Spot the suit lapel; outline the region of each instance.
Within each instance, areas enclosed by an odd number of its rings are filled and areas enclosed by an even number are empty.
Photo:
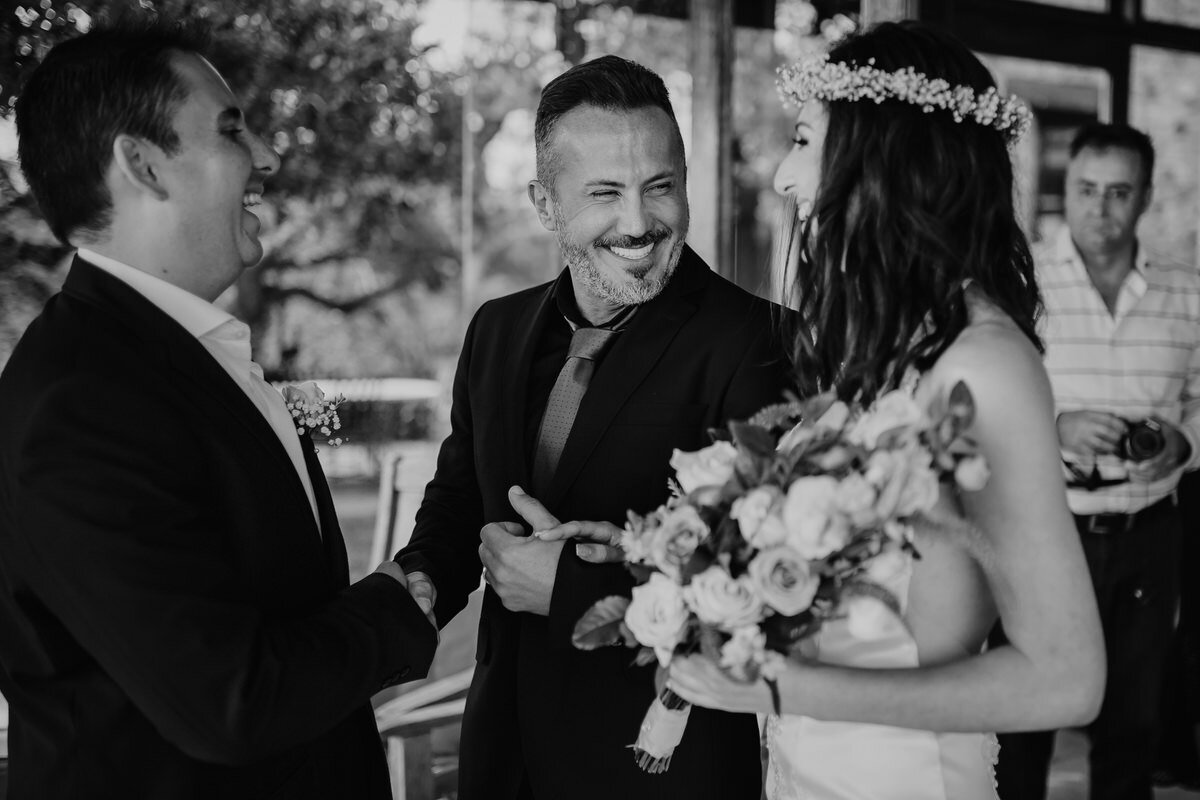
[[[527,428],[538,421],[526,419],[527,393],[531,367],[548,315],[554,311],[554,281],[546,286],[544,291],[533,296],[525,312],[514,326],[512,342],[504,370],[497,377],[503,384],[497,393],[502,402],[502,416],[514,480],[528,488],[531,470],[525,444]]]
[[[690,295],[706,283],[710,271],[685,247],[677,272],[662,294],[639,310],[624,331],[620,333],[610,352],[602,360],[585,394],[544,502],[553,509],[574,482],[593,451],[631,395],[660,360],[679,330],[698,308]]]
[[[251,400],[200,342],[164,312],[128,285],[84,260],[76,258],[64,287],[64,291],[87,303],[102,309],[141,339],[147,359],[172,374],[170,380],[192,399],[194,407],[200,409],[215,429],[228,436],[244,434],[246,439],[257,443],[260,455],[273,462],[275,469],[284,470],[293,500],[308,505],[308,499],[296,470],[274,430]]]
[[[301,438],[301,445],[307,469],[314,491],[320,523],[324,549],[335,587],[340,589],[349,586],[348,557],[330,490],[311,438],[307,435]]]

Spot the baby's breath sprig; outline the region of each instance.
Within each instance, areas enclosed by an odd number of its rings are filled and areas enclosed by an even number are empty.
[[[303,436],[307,433],[315,440],[317,433],[324,437],[324,442],[336,448],[344,443],[345,439],[337,433],[342,428],[338,408],[345,399],[342,394],[327,400],[322,390],[312,381],[297,385],[284,386],[283,393],[286,407],[293,419],[298,435]]]

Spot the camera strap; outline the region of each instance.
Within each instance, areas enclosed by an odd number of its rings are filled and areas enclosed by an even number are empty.
[[[1084,472],[1078,465],[1064,459],[1063,463],[1072,478],[1067,481],[1067,488],[1081,489],[1091,492],[1101,488],[1123,484],[1128,482],[1128,478],[1102,478],[1097,465],[1094,461],[1090,474]]]

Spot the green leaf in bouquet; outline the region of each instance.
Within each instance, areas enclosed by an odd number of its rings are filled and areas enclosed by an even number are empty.
[[[769,459],[774,454],[776,446],[776,438],[768,429],[755,425],[743,422],[731,422],[730,429],[733,440],[738,449],[753,456]]]
[[[698,547],[680,569],[680,582],[684,585],[690,583],[692,577],[705,571],[716,561],[712,543],[706,543]]]
[[[728,638],[715,627],[701,623],[696,636],[700,653],[716,664],[720,664],[722,648]]]
[[[772,459],[761,455],[752,454],[744,450],[739,450],[734,465],[734,473],[735,479],[727,482],[725,487],[734,489],[738,494],[762,483],[771,470]]]
[[[948,413],[959,421],[960,429],[966,429],[972,424],[975,414],[975,405],[971,391],[963,381],[958,381],[950,391]]]
[[[721,520],[714,533],[715,549],[717,553],[731,553],[740,549],[746,543],[736,520],[726,515]]]
[[[654,567],[646,564],[627,562],[625,564],[626,568],[633,576],[638,584],[646,583],[652,574],[657,571]]]
[[[572,636],[572,643],[577,649],[590,650],[623,643],[623,625],[625,612],[632,600],[628,597],[613,595],[597,601],[580,619],[576,624]]]

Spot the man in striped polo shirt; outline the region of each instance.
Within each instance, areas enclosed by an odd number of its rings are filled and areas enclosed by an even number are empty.
[[[1045,304],[1046,365],[1056,400],[1058,434],[1069,479],[1068,498],[1091,570],[1107,644],[1108,683],[1101,713],[1089,727],[1091,800],[1150,800],[1160,689],[1178,602],[1181,526],[1174,494],[1181,473],[1200,465],[1200,278],[1192,266],[1175,264],[1151,255],[1136,237],[1136,225],[1151,201],[1154,152],[1149,136],[1129,126],[1094,123],[1082,128],[1071,143],[1065,190],[1067,226],[1035,255]],[[1004,800],[1044,799],[1054,732],[1001,736],[1000,792]]]

